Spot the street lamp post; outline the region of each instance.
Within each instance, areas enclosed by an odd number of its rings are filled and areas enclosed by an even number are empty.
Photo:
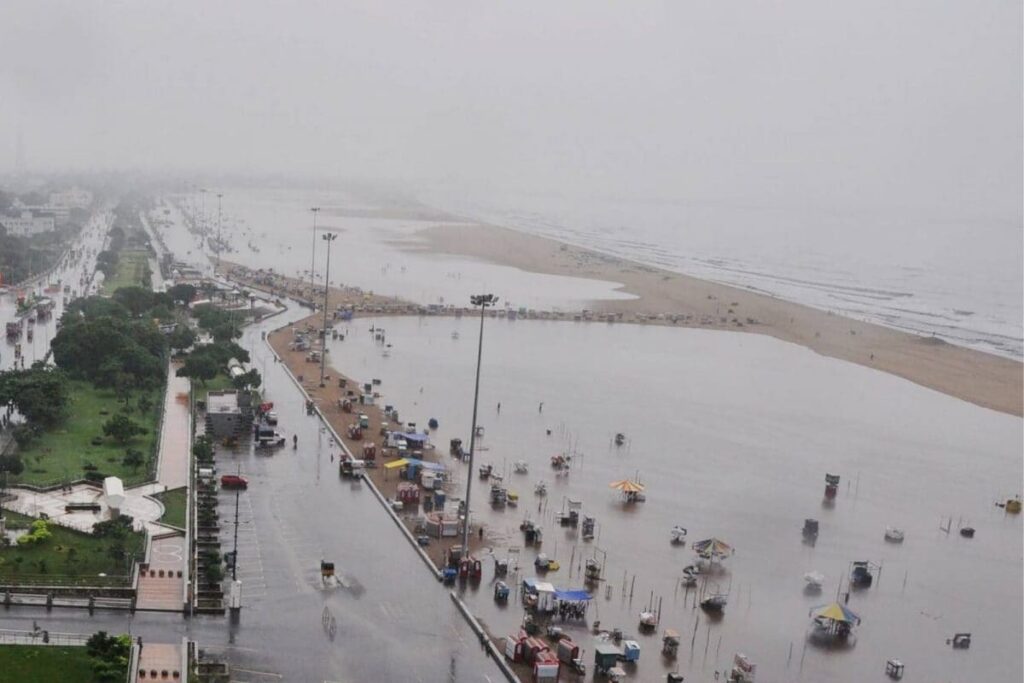
[[[486,308],[496,304],[499,299],[492,294],[471,295],[471,305],[480,307],[480,324],[473,408],[469,452],[469,472],[467,479],[463,536],[463,554],[468,553],[468,542],[470,523],[470,497],[473,478],[473,463],[475,448],[475,440],[477,429],[477,419],[482,351],[483,327]]]
[[[327,243],[327,255],[324,288],[324,319],[322,333],[322,340],[320,366],[320,380],[319,385],[321,388],[325,386],[325,364],[327,348],[328,298],[329,286],[330,250],[331,243],[338,237],[337,233],[327,232],[321,236]]]
[[[310,279],[310,294],[311,304],[314,288],[315,256],[315,249],[316,241],[317,217],[321,207],[311,207],[310,210],[313,214],[313,235],[311,260]]]
[[[221,237],[222,208],[221,201],[223,194],[221,193],[217,193],[218,204],[217,243],[217,267],[219,271],[221,264],[221,248],[222,244]]]

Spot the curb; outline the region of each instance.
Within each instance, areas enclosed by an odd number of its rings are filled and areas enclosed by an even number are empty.
[[[364,474],[361,479],[366,483],[392,519],[438,581],[442,580],[442,573],[416,541],[401,519],[388,504],[384,497],[370,478]],[[314,410],[322,424],[327,428],[341,448],[350,459],[354,457],[346,445],[323,414],[319,407],[314,404]],[[300,391],[307,401],[312,401],[310,396],[285,363],[281,362],[281,359],[265,337],[264,342],[270,351],[278,360],[280,365]],[[289,326],[286,325],[272,331],[276,332]]]
[[[506,662],[504,656],[497,648],[486,632],[461,599],[453,590],[449,592],[450,597],[460,612],[479,639],[487,652],[495,661],[499,668],[510,683],[521,683],[519,678]]]

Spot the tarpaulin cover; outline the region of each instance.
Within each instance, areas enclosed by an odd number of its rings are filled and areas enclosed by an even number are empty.
[[[405,458],[405,463],[421,467],[425,469],[436,471],[445,471],[445,467],[443,464],[425,461],[413,458]]]
[[[426,443],[428,439],[428,436],[424,434],[414,433],[403,433],[399,434],[408,442]]]
[[[556,598],[561,601],[588,601],[592,599],[591,594],[585,590],[556,590],[555,593]]]

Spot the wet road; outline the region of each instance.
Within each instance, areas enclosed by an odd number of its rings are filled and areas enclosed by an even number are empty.
[[[27,337],[27,321],[18,340],[6,339],[0,346],[0,370],[13,368],[15,361],[15,343],[21,342],[25,368],[46,356],[50,342],[57,331],[56,324],[63,312],[63,292],[44,293],[47,284],[59,282],[70,285],[72,292],[68,295],[69,301],[76,296],[82,296],[95,271],[96,256],[101,250],[112,223],[112,215],[108,210],[96,214],[91,218],[71,247],[82,251],[77,260],[65,255],[58,266],[49,276],[40,278],[23,290],[26,294],[33,293],[38,297],[47,296],[54,300],[55,304],[53,315],[49,320],[35,322],[33,338],[30,342]],[[0,328],[6,328],[6,323],[16,320],[17,304],[17,291],[12,288],[8,293],[0,295]]]
[[[224,654],[238,669],[294,681],[362,681],[367,680],[468,681],[498,680],[501,676],[440,585],[436,583],[367,487],[340,480],[336,470],[337,452],[315,418],[305,415],[302,396],[260,338],[260,333],[305,314],[297,308],[247,330],[241,342],[253,355],[253,364],[265,374],[265,397],[275,403],[283,433],[298,436],[299,449],[286,448],[270,453],[219,453],[217,465],[220,472],[240,471],[251,480],[248,491],[239,494],[239,579],[243,581],[243,608],[239,624],[232,626],[227,618],[197,617],[187,621],[179,616],[139,612],[131,620],[124,614],[98,613],[92,617],[79,612],[12,609],[0,612],[0,628],[31,629],[33,621],[55,632],[128,629],[152,642],[169,642],[182,635],[198,640],[203,648]],[[221,507],[226,551],[231,548],[234,494],[223,493]],[[341,585],[325,589],[319,574],[320,559],[335,561]],[[321,622],[325,607],[336,621],[333,639]],[[238,680],[262,680],[259,674],[239,674]]]

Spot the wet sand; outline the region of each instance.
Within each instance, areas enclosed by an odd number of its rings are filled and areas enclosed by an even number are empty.
[[[366,470],[368,476],[387,500],[395,500],[400,479],[398,469],[388,470],[383,466],[397,457],[393,449],[382,449],[381,427],[388,422],[381,405],[360,405],[356,401],[351,413],[342,412],[338,402],[346,396],[346,392],[352,390],[358,395],[360,386],[373,378],[356,379],[342,374],[332,367],[325,369],[325,387],[319,387],[319,364],[306,361],[306,351],[289,350],[289,344],[293,341],[295,331],[315,329],[323,323],[321,315],[312,315],[289,326],[274,331],[268,338],[271,346],[292,373],[298,379],[352,454],[358,458],[362,457],[364,444],[377,444],[376,460],[377,466]],[[461,544],[461,533],[455,538],[432,539],[424,549],[436,566],[440,568],[445,564],[445,552],[452,546]],[[437,448],[424,450],[419,456],[423,460],[445,464],[449,457],[446,444],[435,444]],[[369,418],[369,428],[363,431],[363,440],[348,439],[348,427],[357,422],[360,412]],[[407,528],[416,535],[415,520],[421,513],[418,505],[417,509],[399,513]],[[480,536],[477,528],[473,527],[470,536],[470,552],[475,553],[486,544],[486,536]],[[446,489],[450,497],[462,498],[465,492]],[[344,388],[339,385],[339,379],[347,380]],[[400,418],[403,413],[400,406],[395,406]],[[332,464],[336,467],[340,467],[340,457]]]
[[[426,242],[420,249],[475,258],[538,273],[591,278],[621,283],[623,290],[640,298],[631,300],[594,302],[595,311],[623,315],[623,321],[657,323],[690,327],[722,328],[764,334],[808,347],[818,353],[887,372],[923,386],[987,408],[1017,416],[1024,416],[1024,367],[1021,362],[864,322],[747,290],[724,285],[641,264],[545,238],[485,224],[448,224],[431,227],[419,233]]]

